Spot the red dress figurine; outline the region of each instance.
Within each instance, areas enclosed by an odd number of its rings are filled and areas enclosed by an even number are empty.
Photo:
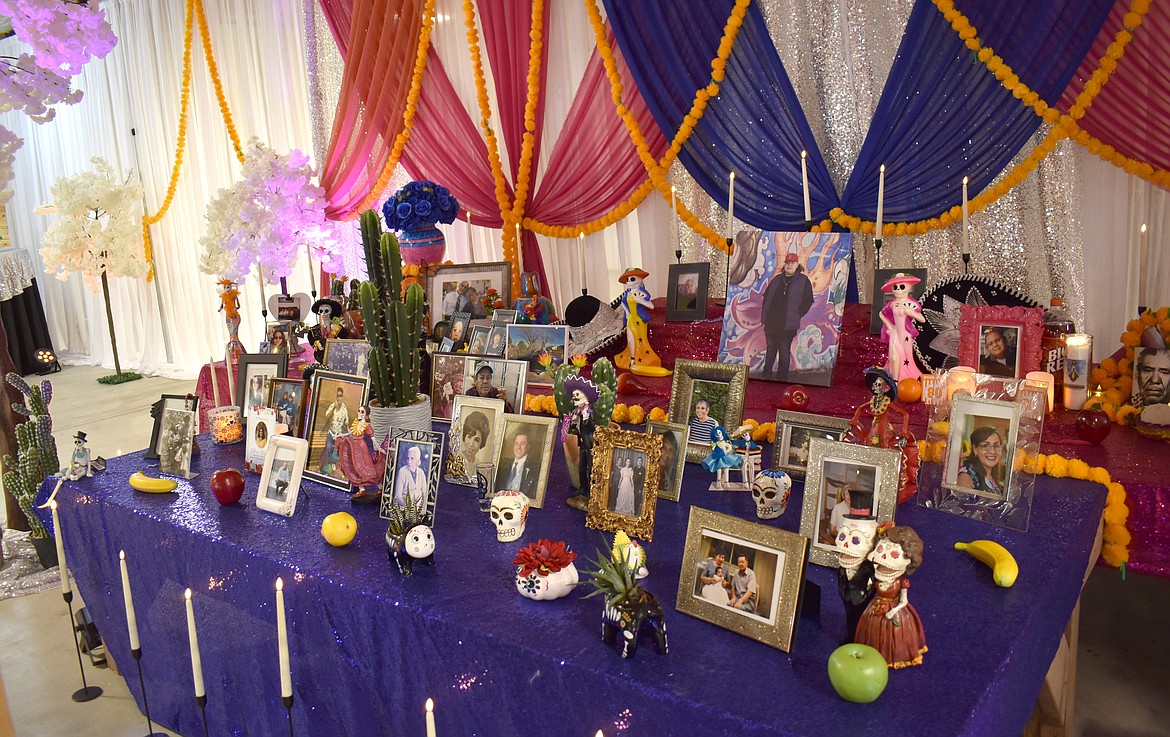
[[[927,649],[921,618],[908,600],[909,583],[905,578],[921,564],[923,543],[912,528],[886,522],[879,528],[877,543],[867,558],[873,563],[876,594],[858,622],[854,641],[877,649],[886,660],[889,667],[897,669],[921,664]]]
[[[897,397],[897,386],[889,372],[880,367],[875,366],[864,370],[865,380],[872,393],[870,401],[858,406],[850,422],[850,426],[844,438],[848,442],[876,447],[898,449],[902,454],[902,460],[897,501],[901,503],[916,495],[919,464],[918,448],[915,438],[908,428],[909,414],[894,402]],[[901,416],[901,432],[894,428],[890,418],[891,413]],[[866,413],[870,417],[868,429],[863,423],[863,417]]]

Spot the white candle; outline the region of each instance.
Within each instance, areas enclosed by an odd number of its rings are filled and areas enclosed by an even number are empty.
[[[472,227],[472,215],[469,209],[467,213],[468,241],[470,263],[474,265],[476,263],[474,251],[474,241]]]
[[[879,239],[883,238],[883,215],[884,193],[884,178],[885,166],[883,163],[879,169],[879,181],[877,209],[875,237]]]
[[[262,313],[266,313],[267,309],[267,304],[264,285],[264,277],[262,271],[262,267],[258,262],[257,267],[257,271],[262,307]]]
[[[210,375],[213,393],[213,408],[217,408],[219,405],[218,384],[217,373],[214,356],[211,356],[209,363]]]
[[[802,180],[804,212],[804,218],[806,222],[811,221],[811,207],[807,168],[807,151],[802,149],[801,154]]]
[[[292,696],[292,687],[289,649],[288,645],[286,617],[282,578],[278,577],[276,581],[276,606],[279,666],[282,698],[288,698]]]
[[[522,249],[522,237],[521,226],[518,221],[515,225],[515,237],[516,245],[517,263],[521,274],[524,274],[524,263]]]
[[[968,394],[973,394],[977,385],[974,368],[965,366],[956,366],[948,371],[946,375],[947,391],[947,397],[948,401],[953,400],[954,396],[962,391]]]
[[[233,376],[230,353],[230,348],[225,350],[225,366],[227,378],[229,397],[229,403],[234,403],[235,399],[233,380]]]
[[[671,213],[670,211],[671,224],[672,242],[677,250],[680,246],[679,227],[679,219],[677,214],[676,195],[676,188],[673,184],[671,187]]]
[[[1063,391],[1064,405],[1067,410],[1079,410],[1083,408],[1088,398],[1088,380],[1091,364],[1093,339],[1091,335],[1078,333],[1065,335],[1065,358]]]
[[[734,206],[735,172],[731,171],[729,178],[729,190],[728,213],[726,239],[730,241],[733,236]]]
[[[582,283],[582,292],[587,294],[587,276],[586,267],[585,244],[585,234],[582,230],[579,235],[579,255]]]
[[[1036,385],[1044,387],[1047,397],[1047,409],[1050,413],[1054,407],[1054,377],[1052,373],[1041,371],[1033,371],[1026,374],[1025,379],[1030,382],[1035,382]]]
[[[437,734],[433,710],[434,705],[432,699],[428,698],[425,705],[426,711],[426,737],[436,737]]]
[[[308,257],[308,269],[310,284],[311,285],[315,283],[315,276],[313,266],[312,254],[310,245],[307,243],[305,244],[307,259]]]
[[[51,514],[53,523],[55,542],[60,570],[61,586],[62,594],[67,596],[71,594],[71,590],[68,570],[63,542],[63,534],[60,523],[58,512],[58,505],[55,500],[50,503]]]
[[[187,619],[194,688],[196,699],[205,697],[205,692],[197,634],[194,614],[191,589],[187,588],[184,593]]]
[[[969,247],[968,204],[968,177],[965,176],[962,181],[962,254],[967,256],[970,252]]]
[[[124,551],[120,551],[119,554],[124,603],[127,617],[127,625],[131,650],[136,651],[140,649],[139,637],[128,572]]]

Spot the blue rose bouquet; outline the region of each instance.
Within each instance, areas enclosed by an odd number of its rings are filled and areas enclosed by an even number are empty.
[[[405,185],[384,203],[382,210],[387,227],[394,231],[416,231],[431,227],[437,222],[448,224],[452,223],[459,211],[459,203],[446,187],[430,181],[412,181]]]

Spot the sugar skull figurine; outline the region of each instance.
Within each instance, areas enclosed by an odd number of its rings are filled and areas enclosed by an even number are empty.
[[[922,304],[911,294],[910,288],[921,281],[918,277],[899,272],[881,286],[882,293],[893,295],[891,300],[885,305],[879,314],[882,323],[881,338],[888,343],[888,357],[885,367],[896,381],[906,378],[918,378],[922,375],[914,356],[914,340],[919,333],[914,323],[924,323]]]
[[[561,439],[563,444],[569,434],[577,436],[579,452],[578,467],[579,489],[566,501],[570,506],[583,510],[587,508],[592,475],[594,436],[595,426],[592,405],[598,401],[599,389],[595,383],[578,375],[573,375],[564,379],[563,386],[570,396],[574,408],[562,421]]]
[[[874,566],[876,595],[861,616],[856,629],[854,641],[879,650],[891,668],[897,669],[921,664],[927,650],[922,621],[908,598],[909,582],[905,579],[922,563],[923,543],[912,528],[884,523],[879,527],[875,547],[866,557]]]
[[[490,519],[497,529],[497,538],[499,542],[514,542],[522,536],[526,525],[526,520],[529,509],[529,501],[527,496],[516,490],[508,489],[497,491],[491,502],[490,509]]]
[[[787,473],[777,470],[764,470],[755,476],[752,486],[752,494],[756,507],[757,518],[764,520],[778,519],[786,510],[792,485],[791,479]]]
[[[86,433],[80,431],[74,436],[75,449],[72,454],[69,465],[64,471],[63,476],[69,480],[77,480],[83,477],[93,477],[91,453],[87,446]]]
[[[221,305],[218,311],[223,311],[225,315],[225,321],[229,334],[229,340],[227,346],[228,355],[233,361],[246,351],[238,336],[238,332],[241,321],[239,310],[240,304],[238,297],[237,283],[227,278],[218,281]]]
[[[874,591],[874,565],[867,557],[873,548],[878,527],[877,521],[868,515],[860,516],[847,515],[837,531],[835,545],[839,555],[838,582],[838,593],[844,604],[846,615],[846,628],[843,643],[852,642],[861,616],[872,599]]]
[[[644,279],[650,274],[637,267],[626,269],[619,278],[619,282],[625,289],[621,299],[625,319],[627,342],[626,349],[615,357],[614,362],[617,367],[630,370],[634,374],[650,376],[668,376],[671,372],[661,366],[661,361],[649,343],[648,324],[653,306],[650,294],[644,284]]]
[[[710,486],[710,490],[727,490],[730,486],[730,469],[741,467],[742,459],[736,454],[727,430],[718,424],[711,432],[711,450],[701,463],[704,469],[716,474],[716,481]]]

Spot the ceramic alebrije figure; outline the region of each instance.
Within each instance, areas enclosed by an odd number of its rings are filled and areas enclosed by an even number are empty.
[[[579,488],[566,502],[571,506],[581,510],[587,509],[592,476],[594,435],[595,427],[593,405],[599,397],[599,389],[593,382],[578,375],[572,375],[563,380],[564,389],[569,393],[574,409],[562,420],[561,439],[562,443],[567,439],[567,435],[577,436],[579,453],[578,468]]]
[[[225,312],[225,321],[229,334],[229,340],[227,346],[228,354],[233,361],[246,351],[238,336],[238,332],[241,321],[239,310],[240,304],[238,297],[237,283],[227,278],[218,281],[221,301],[220,311]]]
[[[609,645],[620,642],[622,658],[632,658],[636,652],[640,635],[644,630],[654,636],[659,654],[668,654],[668,641],[663,609],[655,597],[644,589],[637,581],[627,555],[615,556],[599,550],[596,560],[590,562],[596,568],[588,572],[584,584],[593,586],[594,590],[583,598],[602,595],[606,601],[602,612],[602,641]]]
[[[925,323],[921,303],[910,293],[910,287],[922,281],[917,277],[899,272],[881,286],[881,292],[894,295],[879,313],[882,324],[881,337],[888,345],[888,359],[885,367],[896,381],[908,378],[919,378],[922,374],[914,357],[914,340],[919,333],[914,323]]]
[[[876,595],[861,616],[857,626],[854,642],[874,647],[882,654],[890,668],[902,668],[921,664],[927,649],[922,622],[914,607],[908,601],[909,582],[905,579],[922,563],[923,543],[912,528],[883,523],[879,528],[874,548],[867,557],[874,567],[875,587]]]
[[[898,449],[902,454],[898,499],[899,503],[911,497],[916,493],[919,464],[918,447],[915,439],[908,426],[908,413],[893,402],[897,399],[897,385],[890,373],[883,368],[875,366],[864,370],[865,381],[871,392],[870,400],[856,408],[845,437],[845,441],[876,447]],[[890,413],[901,416],[901,431],[896,430],[891,422]],[[864,425],[863,416],[869,414],[868,428]]]
[[[711,487],[722,489],[730,486],[730,470],[741,466],[742,460],[736,453],[726,429],[717,425],[711,432],[711,452],[703,459],[702,466],[709,472],[716,473],[716,481]]]
[[[648,324],[653,306],[650,294],[643,282],[649,273],[637,267],[626,269],[619,278],[619,282],[625,289],[621,299],[625,319],[627,342],[626,348],[614,358],[614,362],[617,367],[627,369],[636,374],[651,376],[665,376],[670,374],[669,370],[662,368],[660,359],[650,345],[648,333]]]
[[[67,480],[77,480],[83,477],[93,477],[91,454],[87,446],[86,433],[80,431],[74,436],[75,449],[71,456],[69,465],[63,474]]]
[[[556,320],[555,308],[551,300],[541,294],[539,275],[535,272],[523,272],[521,276],[522,290],[522,296],[515,300],[511,308],[527,316],[529,322],[536,324],[550,324]]]
[[[408,494],[404,505],[391,505],[389,509],[389,526],[386,535],[389,556],[400,573],[407,576],[412,575],[415,560],[430,565],[435,565],[434,551],[436,546],[434,535],[430,527],[425,524],[426,504],[426,497],[416,498]]]
[[[846,626],[843,644],[853,641],[860,618],[874,595],[874,565],[867,557],[873,550],[878,524],[871,516],[854,517],[848,514],[838,529],[835,545],[839,554],[838,593],[844,604],[846,615]]]
[[[757,472],[759,468],[762,450],[759,444],[755,442],[751,436],[753,426],[744,423],[731,434],[733,448],[742,461],[740,467],[742,475],[741,484],[745,489],[751,488],[754,483]]]

